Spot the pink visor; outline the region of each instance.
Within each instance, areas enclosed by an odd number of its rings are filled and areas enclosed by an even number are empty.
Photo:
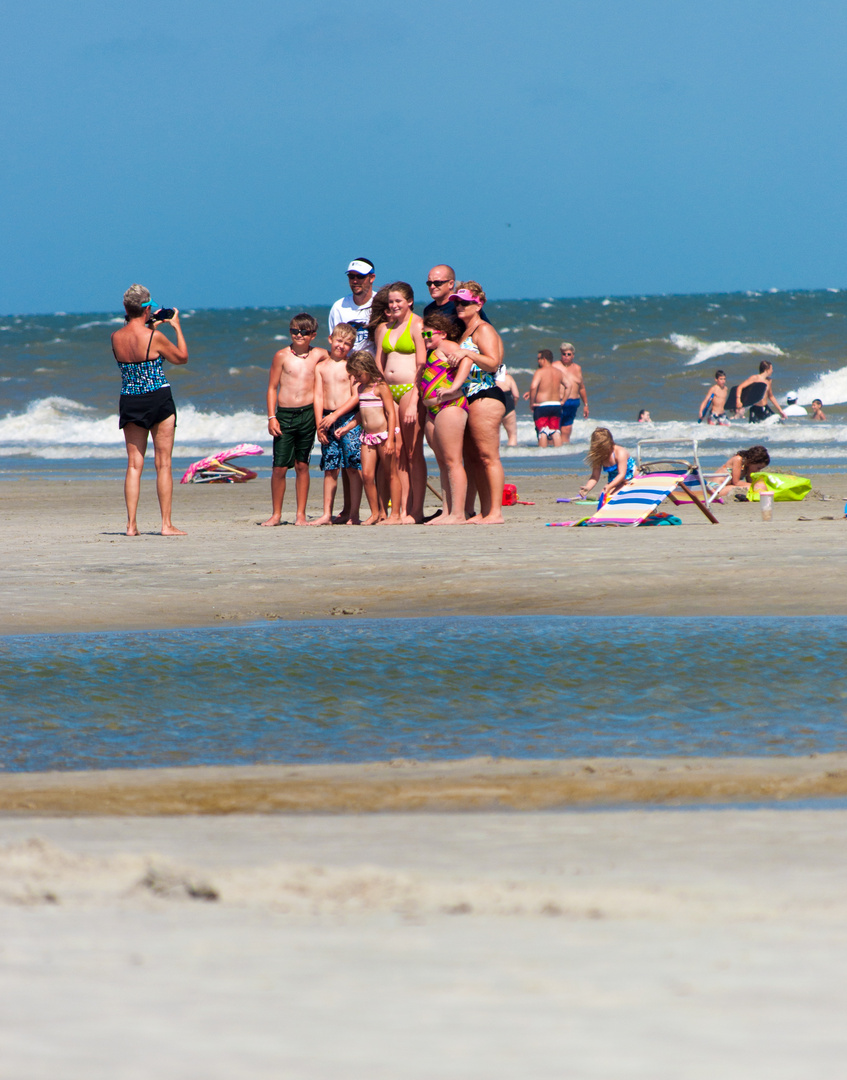
[[[454,300],[458,299],[467,302],[476,304],[481,306],[481,301],[479,297],[475,295],[467,289],[462,288],[448,296],[448,300]]]

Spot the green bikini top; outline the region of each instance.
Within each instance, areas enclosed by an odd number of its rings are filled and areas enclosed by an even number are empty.
[[[382,341],[382,349],[385,354],[396,352],[402,354],[415,354],[415,345],[411,333],[411,326],[412,316],[410,315],[405,327],[394,344],[390,344],[390,336],[391,330],[387,328]]]

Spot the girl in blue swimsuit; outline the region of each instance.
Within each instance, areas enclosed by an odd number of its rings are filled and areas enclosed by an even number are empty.
[[[602,491],[599,505],[601,506],[628,481],[634,477],[636,469],[636,461],[627,450],[615,443],[611,431],[604,427],[598,427],[592,434],[589,448],[586,459],[592,467],[592,476],[579,490],[580,497],[584,497],[599,481],[603,472],[607,474],[607,481]]]

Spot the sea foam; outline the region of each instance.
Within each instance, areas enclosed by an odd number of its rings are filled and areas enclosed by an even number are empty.
[[[667,341],[682,351],[694,353],[693,357],[686,362],[686,366],[692,366],[722,355],[754,354],[768,356],[781,356],[786,355],[779,347],[772,343],[749,343],[737,341],[719,341],[710,343],[702,341],[691,335],[671,333]]]

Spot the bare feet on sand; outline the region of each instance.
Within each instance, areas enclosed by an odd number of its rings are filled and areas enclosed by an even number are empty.
[[[161,535],[166,536],[183,536],[188,534],[184,531],[178,529],[171,524],[163,527],[162,526]]]
[[[281,516],[277,515],[272,515],[270,518],[259,524],[263,527],[274,527],[282,525]]]
[[[307,523],[310,526],[315,526],[334,525],[333,517],[329,514],[324,514],[324,515]]]

